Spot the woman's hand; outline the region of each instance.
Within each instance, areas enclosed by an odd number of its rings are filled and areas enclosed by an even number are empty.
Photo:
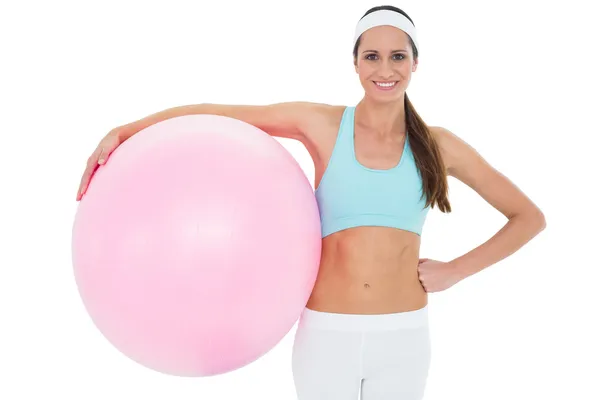
[[[88,159],[86,168],[81,179],[76,199],[77,201],[81,200],[87,189],[94,173],[100,165],[104,164],[110,155],[123,141],[123,126],[112,130],[102,139],[96,149]]]
[[[463,279],[463,276],[454,264],[425,258],[423,259],[419,259],[418,268],[419,279],[426,292],[430,293],[443,291],[451,287]]]

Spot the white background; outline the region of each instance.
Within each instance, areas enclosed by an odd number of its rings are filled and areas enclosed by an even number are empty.
[[[179,378],[160,374],[135,364],[112,347],[96,329],[84,309],[73,278],[70,254],[71,228],[77,205],[74,198],[87,158],[109,129],[173,106],[197,103],[263,104],[295,100],[355,105],[363,92],[352,67],[351,45],[355,23],[369,7],[381,4],[371,1],[136,1],[24,1],[0,8],[1,70],[0,247],[0,399],[16,399],[295,399],[290,363],[294,330],[266,356],[235,372],[211,378]],[[597,19],[590,2],[514,1],[490,2],[456,1],[400,1],[391,3],[407,11],[417,25],[422,53],[407,93],[428,125],[443,125],[468,142],[535,201],[547,215],[547,229],[516,254],[445,291],[429,295],[433,356],[425,399],[600,399],[597,379],[600,372],[598,262],[598,98]],[[467,187],[451,179],[452,215],[431,212],[423,233],[422,257],[449,260],[477,246],[503,226],[505,219]],[[313,171],[307,151],[297,142],[281,140],[312,179]]]

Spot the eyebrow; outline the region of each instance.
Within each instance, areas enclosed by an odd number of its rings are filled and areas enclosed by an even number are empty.
[[[409,53],[405,50],[392,50],[392,53],[400,52],[407,53]],[[376,50],[365,50],[361,53],[373,52],[378,53],[378,51]]]

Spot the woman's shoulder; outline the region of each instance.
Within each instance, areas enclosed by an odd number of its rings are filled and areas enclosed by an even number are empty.
[[[429,129],[437,145],[446,168],[450,171],[454,170],[458,165],[465,164],[465,160],[473,159],[474,154],[478,159],[479,157],[476,151],[471,145],[461,138],[454,132],[449,129],[439,126],[428,126]]]
[[[322,103],[306,102],[297,102],[296,106],[301,116],[301,128],[306,137],[312,141],[317,141],[324,136],[330,136],[337,132],[343,114],[348,106]]]
[[[335,119],[340,117],[343,113],[347,106],[343,105],[337,105],[325,103],[309,102],[293,102],[295,108],[306,117],[318,118],[323,119]]]

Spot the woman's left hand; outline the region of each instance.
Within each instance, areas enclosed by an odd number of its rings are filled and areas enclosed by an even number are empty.
[[[423,259],[419,259],[418,270],[419,279],[426,292],[430,293],[443,291],[451,287],[463,279],[462,275],[455,265],[450,263],[425,258]]]

